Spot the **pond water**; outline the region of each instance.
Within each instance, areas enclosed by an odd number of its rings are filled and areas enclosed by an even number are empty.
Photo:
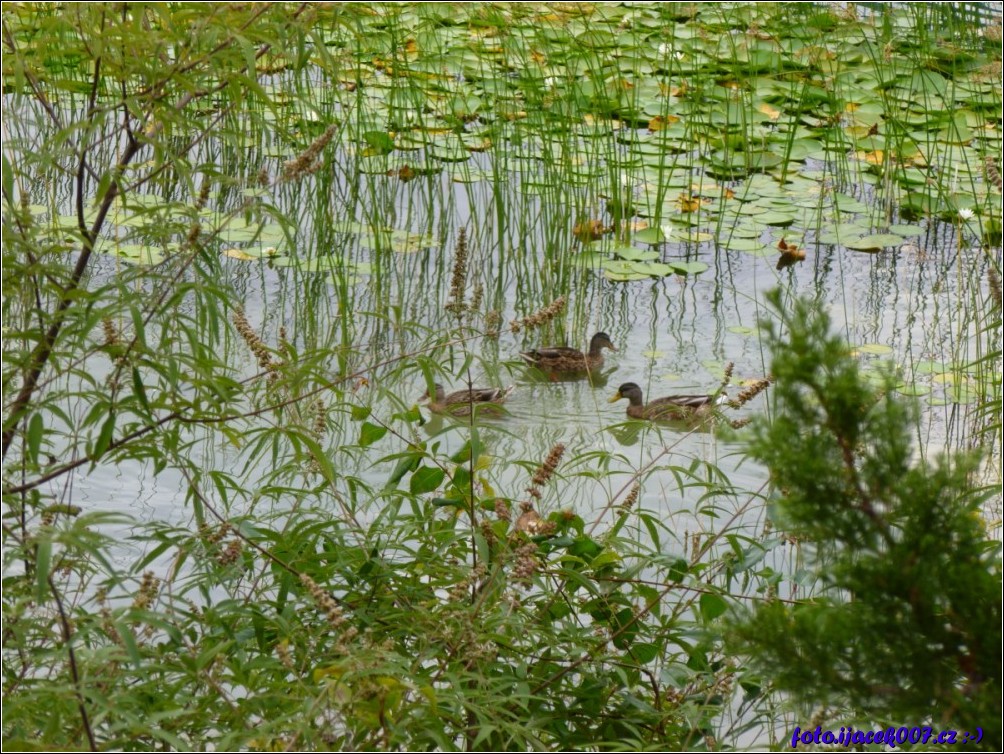
[[[504,418],[486,421],[480,430],[491,462],[484,479],[501,494],[518,498],[527,482],[528,468],[507,461],[539,462],[556,442],[564,443],[572,460],[559,496],[543,505],[573,509],[589,521],[623,494],[637,472],[644,481],[640,504],[673,520],[684,550],[689,533],[712,530],[722,511],[701,505],[715,476],[695,463],[718,468],[735,491],[759,489],[766,473],[743,459],[740,440],[728,441],[718,433],[624,423],[626,402],[607,403],[620,383],[640,383],[647,397],[715,391],[727,362],[735,363],[732,394],[745,382],[770,373],[757,331],[764,291],[780,285],[792,296],[809,294],[833,314],[866,370],[894,369],[902,377],[901,393],[921,399],[922,415],[916,429],[919,454],[972,444],[973,360],[979,319],[967,314],[973,289],[986,279],[987,257],[958,234],[966,229],[930,218],[901,226],[903,241],[878,253],[853,252],[813,240],[827,229],[752,225],[758,234],[748,252],[724,247],[750,224],[742,217],[695,217],[699,241],[634,245],[666,262],[681,259],[707,265],[701,273],[619,281],[578,260],[609,241],[582,244],[564,234],[567,249],[548,237],[547,217],[569,213],[539,196],[519,190],[519,178],[509,178],[503,197],[438,176],[405,183],[389,175],[363,177],[352,190],[340,177],[353,171],[353,154],[339,150],[327,170],[336,178],[322,188],[309,186],[277,202],[279,212],[295,216],[295,233],[272,260],[228,260],[229,283],[245,291],[245,306],[254,327],[264,334],[284,326],[293,345],[326,344],[331,350],[330,380],[339,382],[338,354],[344,359],[349,404],[368,407],[384,421],[415,403],[426,387],[425,368],[450,388],[515,384]],[[137,499],[145,518],[182,523],[186,517],[179,479],[156,478],[141,468],[120,467],[91,473],[81,493],[111,508],[135,513]],[[524,365],[517,355],[523,349],[563,342],[582,348],[598,329],[608,332],[618,349],[594,378],[552,381]],[[337,453],[357,442],[360,423],[336,412],[326,439],[342,473],[360,477],[379,490],[395,465],[377,460],[400,452],[407,443],[392,434],[361,452]],[[468,301],[482,287],[482,307],[459,323],[447,309],[459,227],[468,230]],[[382,226],[419,237],[425,228],[437,230],[414,248],[383,248],[366,230],[366,202],[353,207],[348,195],[354,191],[378,205]],[[421,435],[449,454],[459,451],[471,433],[463,423],[430,415]],[[506,325],[563,295],[573,302],[553,327],[513,334]],[[801,234],[808,258],[790,269],[776,270],[778,240]],[[870,185],[846,188],[858,211],[838,218],[866,215],[875,193]],[[237,341],[230,357],[250,375],[257,369],[245,345]],[[749,416],[769,411],[769,391],[734,416]],[[304,272],[315,260],[338,259],[336,273]],[[499,336],[485,336],[484,311],[498,311]],[[212,463],[239,463],[239,452],[216,447]],[[763,526],[762,509],[747,514],[750,527]],[[494,201],[505,201],[505,220],[498,222]],[[260,476],[252,467],[245,478],[251,490]],[[760,181],[732,182],[733,193]],[[551,273],[553,260],[568,269]],[[682,225],[666,225],[671,237]]]
[[[368,527],[392,508],[434,509],[440,521],[452,515],[449,478],[412,496],[416,476],[401,464],[417,449],[457,474],[472,443],[479,450],[474,486],[483,500],[528,501],[533,473],[558,443],[566,447],[555,476],[535,504],[542,516],[565,510],[581,517],[588,532],[608,530],[637,483],[637,506],[666,527],[655,553],[695,561],[711,541],[710,560],[742,549],[726,532],[760,543],[770,536],[769,473],[744,455],[744,430],[627,422],[625,401],[608,401],[623,382],[640,384],[646,398],[715,392],[730,368],[729,396],[771,373],[761,337],[766,292],[780,287],[786,304],[807,296],[829,315],[867,376],[897,375],[897,392],[920,407],[913,429],[917,458],[979,447],[986,460],[979,483],[1000,486],[999,420],[984,408],[1001,400],[1000,343],[987,336],[1001,261],[1000,51],[982,33],[943,38],[910,9],[869,20],[799,7],[781,26],[759,4],[537,5],[317,6],[306,56],[295,63],[263,56],[254,85],[221,88],[182,124],[150,117],[143,132],[158,142],[124,173],[135,182],[110,208],[85,283],[108,292],[108,317],[97,300],[84,354],[50,385],[66,418],[65,459],[87,457],[102,423],[93,419],[93,385],[108,385],[118,370],[107,321],[125,333],[148,313],[148,347],[174,368],[195,364],[190,383],[145,364],[134,376],[151,392],[196,395],[200,346],[223,358],[212,388],[240,397],[241,419],[180,426],[167,456],[197,463],[204,493],[247,533],[268,529],[277,549],[305,509],[347,529],[369,548]],[[187,557],[202,506],[192,502],[192,474],[117,455],[113,462],[89,463],[41,488],[84,509],[127,514],[133,521],[106,525],[121,569],[171,571]],[[19,168],[15,195],[41,229],[34,239],[72,268],[79,258],[74,147],[52,122],[82,124],[91,112],[86,66],[69,66],[43,105],[29,88],[5,90],[4,158]],[[519,352],[544,345],[584,347],[601,330],[618,348],[592,377],[554,380],[523,364]],[[451,389],[514,385],[503,416],[468,423],[415,407],[433,380]],[[763,551],[764,564],[784,575],[778,596],[796,598],[812,588],[798,546],[776,543]],[[93,163],[110,173],[128,141],[115,117],[83,125]],[[725,419],[752,419],[775,411],[769,388]],[[638,518],[618,531],[646,553],[655,535]],[[303,460],[308,434],[331,467],[327,478]],[[247,329],[234,313],[199,306],[217,294],[246,313]],[[992,536],[1000,537],[1000,493],[985,503]],[[272,372],[248,346],[256,338],[284,368]],[[722,592],[746,599],[764,582],[731,583]],[[545,323],[526,324],[559,298],[567,304]],[[114,113],[119,92],[114,86],[94,99]],[[390,536],[383,555],[407,549]],[[198,251],[186,246],[198,218]],[[85,204],[108,185],[94,180]],[[690,610],[695,597],[667,595]],[[142,415],[123,401],[122,417]]]

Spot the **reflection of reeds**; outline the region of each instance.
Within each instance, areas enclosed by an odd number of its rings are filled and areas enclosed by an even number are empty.
[[[523,329],[532,329],[542,326],[553,319],[565,309],[567,298],[563,295],[550,304],[534,313],[524,318],[511,322],[510,327],[511,332],[518,333]]]

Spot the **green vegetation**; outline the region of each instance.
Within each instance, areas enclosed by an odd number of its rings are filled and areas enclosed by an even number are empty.
[[[983,726],[985,749],[1000,744],[1001,32],[952,7],[925,6],[860,18],[805,4],[80,4],[3,6],[3,463],[4,749],[341,749],[728,749],[787,743],[796,724]],[[648,396],[714,393],[733,384],[729,404],[681,427],[629,420],[606,401],[614,386],[633,382]],[[521,363],[519,352],[564,341],[580,349],[596,331],[618,344],[599,370],[562,380]],[[504,406],[453,419],[415,405],[436,382],[451,391],[516,384]]]
[[[976,457],[957,456],[932,463],[914,462],[910,440],[911,404],[892,397],[895,383],[891,375],[879,391],[869,386],[848,356],[845,342],[830,335],[828,317],[800,302],[782,316],[784,334],[767,322],[766,343],[772,353],[779,412],[770,424],[761,424],[750,453],[772,470],[777,525],[807,546],[815,596],[800,602],[772,600],[760,604],[751,620],[738,626],[739,652],[753,654],[766,677],[794,697],[842,711],[835,727],[849,723],[845,709],[855,710],[855,726],[868,729],[870,720],[913,727],[919,719],[940,728],[984,731],[983,749],[1001,748],[1002,645],[1001,563],[998,543],[988,541],[980,512],[987,497],[998,491],[972,488],[978,466]],[[773,294],[772,303],[780,309],[780,295]]]

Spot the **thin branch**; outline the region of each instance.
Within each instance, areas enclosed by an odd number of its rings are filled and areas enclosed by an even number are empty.
[[[72,644],[72,630],[61,597],[50,573],[46,579],[49,585],[57,606],[63,638],[67,648],[70,671],[74,687],[74,693],[77,698],[77,703],[84,729],[86,733],[91,751],[99,751],[80,686],[80,680],[75,653]]]

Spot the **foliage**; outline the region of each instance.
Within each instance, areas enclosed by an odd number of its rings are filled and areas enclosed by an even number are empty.
[[[893,375],[878,390],[866,383],[844,340],[831,334],[829,318],[804,300],[785,308],[777,291],[769,299],[780,314],[780,322],[765,321],[766,342],[772,353],[778,411],[771,424],[760,423],[750,453],[770,468],[777,496],[772,502],[777,523],[807,550],[816,584],[811,597],[798,600],[775,599],[759,605],[746,620],[736,625],[737,647],[750,654],[777,688],[825,709],[849,710],[860,728],[872,723],[984,731],[983,749],[1000,749],[1002,584],[1000,545],[988,539],[981,513],[987,495],[971,486],[979,458],[969,454],[928,462],[916,460],[909,437],[914,405],[892,394]]]
[[[341,4],[93,4],[4,5],[3,300],[4,746],[13,749],[674,749],[734,746],[779,719],[753,681],[737,689],[735,663],[722,651],[720,623],[730,604],[789,577],[772,560],[784,542],[758,533],[758,493],[746,493],[711,462],[681,458],[679,437],[653,429],[578,427],[579,436],[614,438],[621,446],[565,442],[577,429],[534,424],[532,446],[525,425],[431,422],[406,396],[417,382],[502,381],[518,344],[499,344],[504,321],[519,321],[506,335],[582,342],[611,290],[633,299],[640,285],[686,284],[713,268],[699,254],[776,254],[771,228],[846,220],[823,245],[915,237],[923,229],[887,223],[886,210],[906,199],[933,218],[973,208],[958,237],[983,239],[1000,198],[976,178],[995,143],[983,126],[1000,101],[991,43],[967,31],[963,44],[931,39],[939,60],[873,73],[895,30],[818,11],[796,12],[795,43],[778,44],[763,30],[788,14],[728,6]],[[872,125],[912,118],[880,161]],[[877,210],[835,188],[856,178],[875,192]],[[914,113],[914,88],[930,100],[927,114]],[[925,172],[916,144],[945,170]],[[568,299],[568,319],[543,304]],[[951,190],[930,177],[964,176]],[[628,451],[654,449],[643,463]]]

